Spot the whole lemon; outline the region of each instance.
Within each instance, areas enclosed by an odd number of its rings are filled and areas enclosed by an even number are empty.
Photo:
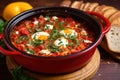
[[[26,10],[34,8],[31,6],[33,5],[28,4],[30,3],[24,2],[13,2],[9,4],[4,8],[3,13],[3,18],[8,21],[15,16],[20,13]]]

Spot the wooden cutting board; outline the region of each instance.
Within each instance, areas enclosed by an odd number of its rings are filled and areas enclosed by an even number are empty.
[[[99,51],[97,48],[93,56],[92,55],[92,60],[91,58],[90,62],[80,69],[71,73],[65,74],[53,75],[43,74],[31,72],[25,69],[24,68],[24,73],[29,76],[34,78],[38,80],[88,80],[92,78],[95,74],[99,68],[100,62],[100,56]],[[15,62],[13,58],[7,56],[6,59],[7,66],[9,70],[9,71],[18,67],[20,66]]]

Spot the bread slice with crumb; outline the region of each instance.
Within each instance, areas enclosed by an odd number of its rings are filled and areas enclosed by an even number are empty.
[[[103,14],[106,10],[114,8],[111,6],[106,6],[108,5],[104,6],[103,6],[100,11],[101,14]]]
[[[112,25],[116,25],[116,26],[120,27],[120,17],[115,18],[112,22],[111,20],[111,23]]]
[[[79,9],[79,10],[83,10],[83,9],[85,5],[86,4],[82,3]]]
[[[106,7],[106,5],[99,5],[101,6],[97,6],[94,10],[96,12],[101,13],[102,8]]]
[[[87,11],[88,7],[89,9],[90,3],[88,2],[86,2],[83,8],[83,11]]]
[[[71,8],[74,8],[79,9],[80,7],[83,3],[83,1],[75,1],[71,4]]]
[[[94,3],[90,3],[89,7],[85,10],[87,11],[94,11],[97,6],[99,6],[99,4],[95,2]]]
[[[119,61],[120,61],[120,54],[116,52],[111,51],[108,47],[107,44],[105,36],[100,44],[101,47],[108,52],[111,56]]]
[[[115,20],[116,18],[120,17],[120,11],[119,10],[117,11],[112,15],[111,15],[109,19],[110,21],[111,22]]]
[[[109,19],[114,13],[118,11],[117,9],[113,7],[114,8],[110,8],[104,11],[103,14],[105,17]]]
[[[107,43],[109,50],[112,50],[110,51],[115,52],[120,53],[120,27],[117,26],[119,25],[111,25],[111,28],[109,32],[105,35]]]
[[[59,5],[65,7],[70,7],[71,3],[71,1],[69,0],[65,0]]]

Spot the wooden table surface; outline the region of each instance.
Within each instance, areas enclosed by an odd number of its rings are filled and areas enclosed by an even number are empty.
[[[98,45],[99,52],[100,50],[101,58],[100,67],[98,71],[94,77],[93,76],[92,80],[120,80],[120,65],[119,61],[116,60],[109,55],[109,53],[108,53],[99,46]],[[20,1],[24,1],[28,2],[34,7],[49,6],[59,6],[59,4],[64,0],[18,0]],[[7,68],[5,58],[0,58],[0,80],[12,80],[12,77]],[[84,2],[97,2],[101,5],[103,4],[111,6],[113,6],[118,9],[120,10],[120,0],[84,0]],[[5,1],[0,1],[0,17],[2,14],[2,12],[5,6],[11,2],[18,1],[16,0],[3,0]],[[73,1],[75,0],[71,0]]]

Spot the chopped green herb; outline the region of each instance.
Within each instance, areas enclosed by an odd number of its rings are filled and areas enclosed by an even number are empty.
[[[29,39],[28,42],[28,44],[32,45],[33,43],[33,41]]]
[[[61,39],[58,40],[61,41],[57,44],[61,45],[63,43]]]
[[[21,67],[22,66],[20,66],[16,68],[11,70],[11,72],[13,76],[14,79],[12,80],[37,80],[33,78],[26,75]]]
[[[53,29],[53,24],[46,24],[44,28],[44,30]]]
[[[52,45],[49,46],[51,52],[59,52],[60,51],[59,47]]]
[[[27,53],[32,54],[36,53],[32,50],[30,49],[29,49],[27,49]]]
[[[76,46],[77,45],[79,45],[80,41],[77,39],[75,39]]]
[[[69,46],[70,46],[74,48],[75,46],[73,42],[70,43],[66,45]]]
[[[35,38],[34,43],[35,44],[33,45],[38,46],[44,43],[44,41],[42,40],[36,40]]]
[[[0,33],[4,32],[3,31],[5,26],[6,26],[7,22],[2,19],[0,19]]]
[[[33,29],[31,28],[28,29],[29,32],[33,32]]]
[[[60,27],[60,30],[63,30],[64,28],[64,22],[63,21],[58,23]]]
[[[19,43],[24,40],[29,39],[29,37],[27,36],[20,36],[16,41],[16,43]]]
[[[7,23],[7,22],[2,19],[0,19],[0,34],[4,32],[3,31]],[[0,45],[3,47],[5,47],[3,40],[0,40]]]
[[[40,23],[38,23],[38,26],[37,24],[35,29],[37,32],[41,32],[40,25]]]
[[[38,46],[44,43],[44,42],[45,41],[36,39],[36,34],[33,39],[33,42],[35,46]]]
[[[49,26],[47,25],[45,25],[44,30],[48,30],[49,28]]]
[[[29,39],[28,36],[20,36],[19,39],[22,40]]]
[[[68,39],[72,40],[76,39],[77,36],[74,34],[74,36],[70,35],[68,35]]]
[[[54,26],[51,34],[50,40],[54,40],[58,38],[61,34],[59,33],[59,29],[58,31]]]
[[[50,21],[50,17],[48,16],[44,17],[46,18],[46,21]]]

